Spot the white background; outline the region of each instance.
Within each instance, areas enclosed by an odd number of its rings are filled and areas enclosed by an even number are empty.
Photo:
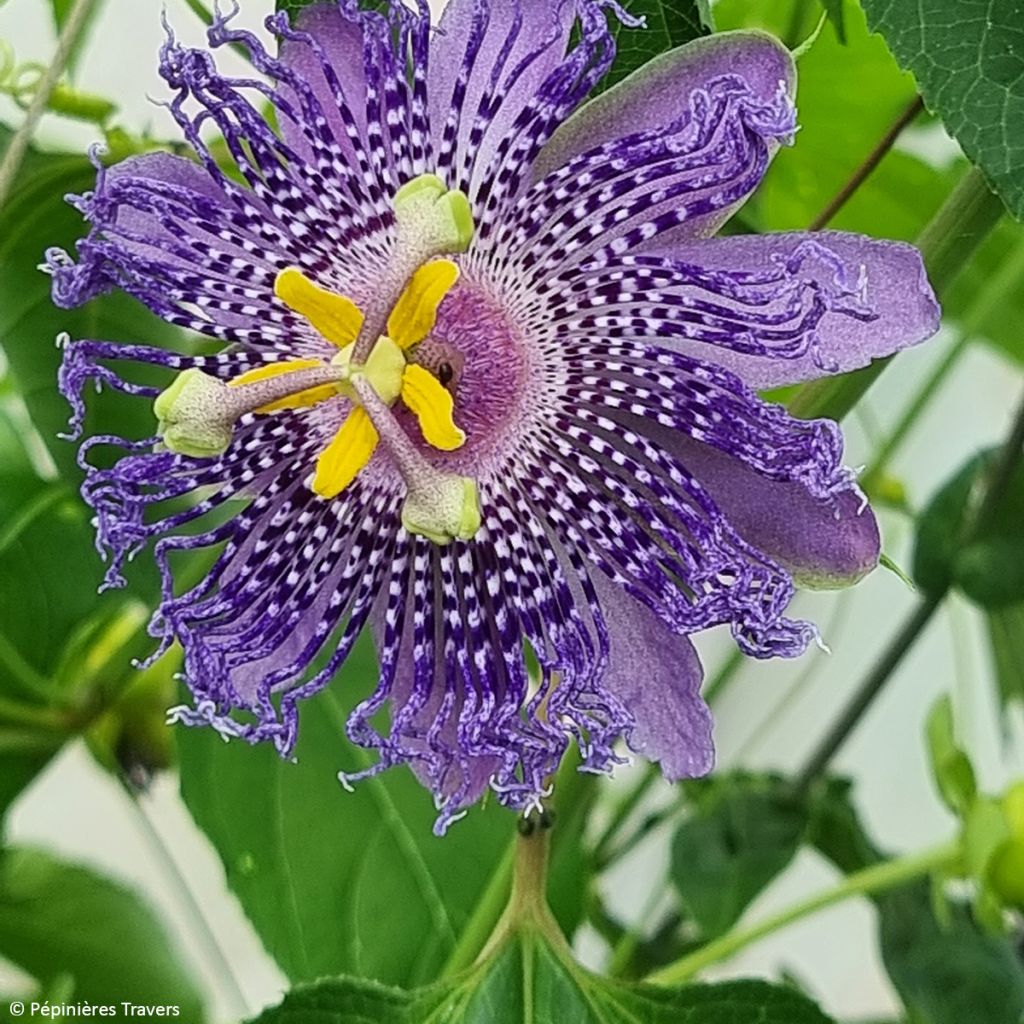
[[[925,768],[920,732],[925,713],[938,694],[953,690],[964,739],[988,788],[1000,788],[1008,776],[1024,774],[1020,728],[1009,745],[1000,737],[982,625],[968,606],[954,600],[939,614],[841,752],[834,767],[855,776],[857,799],[880,844],[894,851],[917,850],[949,836],[952,823],[936,799]],[[721,702],[716,719],[720,764],[788,769],[800,764],[915,599],[894,575],[879,570],[850,596],[802,595],[796,612],[817,620],[833,650],[831,657],[813,650],[800,662],[750,663]],[[214,966],[169,874],[134,807],[80,748],[68,749],[17,803],[9,821],[9,840],[45,847],[135,885],[160,912],[183,956],[209,994],[215,1021],[235,1020],[242,1011]],[[823,912],[771,937],[712,973],[716,976],[766,975],[788,968],[810,985],[827,1010],[846,1020],[882,1015],[896,1006],[875,951],[873,912],[867,902],[852,902]],[[918,505],[969,454],[1002,438],[1023,386],[1018,371],[979,345],[963,361],[957,376],[936,399],[893,465]],[[202,904],[254,1012],[280,996],[285,981],[265,953],[224,884],[220,862],[177,798],[175,779],[164,778],[145,801],[146,812]],[[154,61],[163,33],[157,0],[108,0],[77,78],[78,86],[117,99],[125,125],[136,132],[148,126],[156,136],[175,136],[169,116],[146,99],[165,95]],[[952,338],[942,335],[924,347],[904,354],[870,394],[866,411],[877,424],[890,425]],[[8,0],[0,9],[0,37],[13,45],[19,61],[48,59],[54,41],[45,0]],[[628,918],[645,902],[649,880],[661,877],[668,836],[657,836],[617,869],[606,886],[613,910]],[[814,856],[806,853],[748,910],[748,922],[832,882],[836,873]],[[45,119],[38,137],[44,144],[83,145],[95,140],[94,128]],[[180,0],[166,0],[168,15],[180,39],[201,45],[201,26]],[[905,523],[883,513],[886,551],[904,566],[910,562]],[[869,454],[856,418],[849,425],[848,462],[858,466]],[[270,2],[245,0],[241,23],[256,28]],[[597,965],[604,951],[596,939],[584,935],[580,945],[586,960]],[[764,725],[772,708],[797,683],[803,687],[771,725]],[[703,645],[710,674],[725,647],[718,636]],[[25,982],[0,961],[0,991]],[[0,101],[0,118],[11,123],[17,115]],[[224,55],[225,66],[241,72],[237,57]],[[620,772],[616,785],[630,782],[629,770]]]

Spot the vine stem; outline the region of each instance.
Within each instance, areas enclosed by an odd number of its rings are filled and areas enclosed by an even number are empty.
[[[1002,202],[989,188],[981,171],[971,166],[916,240],[935,292],[941,295],[1000,218],[1004,208]],[[890,356],[850,373],[809,382],[800,388],[789,404],[789,411],[795,416],[807,419],[824,417],[838,421],[845,417],[895,357]]]
[[[882,654],[843,711],[839,719],[833,724],[794,781],[794,788],[797,793],[805,793],[828,765],[885,684],[901,663],[943,602],[945,592],[937,592],[927,596],[915,609]]]
[[[5,205],[39,122],[65,69],[76,42],[97,0],[76,0],[58,40],[56,51],[44,75],[40,80],[22,123],[12,138],[0,166],[0,210]]]
[[[860,686],[838,720],[813,752],[806,765],[793,781],[797,793],[804,793],[828,765],[880,691],[904,658],[943,602],[951,586],[951,580],[924,597],[882,654]],[[1024,400],[1021,401],[1007,439],[988,478],[983,495],[973,515],[969,514],[960,538],[961,546],[966,547],[980,535],[999,506],[1021,461],[1024,444]]]
[[[184,908],[193,922],[196,931],[206,950],[218,976],[223,979],[235,1004],[235,1011],[241,1019],[247,1019],[252,1011],[238,979],[219,942],[208,919],[178,863],[153,821],[137,790],[127,778],[119,776],[120,783],[136,812],[138,820],[152,850],[165,873],[184,901]]]
[[[208,27],[212,25],[214,21],[214,16],[212,11],[200,0],[183,0],[186,6]]]
[[[900,135],[912,122],[923,109],[923,101],[918,94],[898,117],[874,148],[856,169],[844,185],[809,226],[809,230],[816,231],[826,227],[875,169],[892,147]]]
[[[867,867],[848,876],[834,887],[811,896],[752,926],[735,930],[649,975],[646,980],[655,984],[672,985],[687,981],[704,968],[732,956],[760,939],[820,910],[852,897],[876,894],[954,865],[961,859],[960,842],[951,842],[911,855]]]

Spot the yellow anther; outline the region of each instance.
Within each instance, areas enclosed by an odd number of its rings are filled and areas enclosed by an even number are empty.
[[[438,307],[458,278],[460,269],[450,260],[439,259],[424,264],[412,276],[389,316],[387,327],[388,334],[402,350],[407,349],[423,340],[434,328]]]
[[[326,339],[339,347],[344,347],[355,340],[363,321],[363,314],[351,299],[318,286],[308,279],[302,271],[295,267],[289,267],[277,275],[274,287],[275,295],[291,309],[307,319],[316,330]]]
[[[465,193],[457,190],[446,191],[444,184],[437,175],[423,174],[405,184],[394,196],[393,208],[400,227],[411,238],[415,238],[419,245],[435,254],[467,251],[474,233],[474,225],[469,201]]]
[[[322,361],[315,359],[299,359],[282,361],[268,364],[246,372],[228,382],[228,387],[236,387],[293,372],[323,366]],[[300,391],[278,400],[261,406],[253,411],[260,413],[268,413],[276,411],[313,406],[338,394],[336,385],[326,384]]]
[[[325,499],[332,499],[347,488],[369,461],[379,440],[379,435],[365,410],[361,407],[354,407],[329,445],[318,458],[312,486],[313,491]]]
[[[402,380],[401,398],[417,418],[425,440],[434,447],[446,451],[454,450],[465,444],[466,434],[454,424],[453,414],[454,406],[452,396],[428,370],[418,364],[408,364],[405,369]]]

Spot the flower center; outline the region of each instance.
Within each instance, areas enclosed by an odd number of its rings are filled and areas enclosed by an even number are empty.
[[[317,460],[310,487],[324,499],[334,498],[350,485],[380,443],[387,448],[408,489],[402,515],[405,527],[442,545],[457,537],[469,539],[481,525],[475,481],[435,469],[427,462],[390,411],[399,398],[413,414],[428,445],[448,452],[463,446],[467,435],[453,422],[454,404],[440,368],[436,376],[410,357],[433,329],[439,304],[460,276],[456,263],[438,256],[467,248],[473,231],[467,198],[460,192],[446,192],[437,176],[423,175],[400,189],[394,200],[397,234],[394,259],[364,313],[350,298],[319,287],[294,266],[278,273],[274,288],[277,299],[302,316],[339,351],[329,362],[319,359],[286,360],[262,366],[225,382],[192,368],[182,374],[154,402],[163,441],[169,449],[193,456],[217,456],[229,446],[239,416],[312,406],[343,394],[354,406]]]

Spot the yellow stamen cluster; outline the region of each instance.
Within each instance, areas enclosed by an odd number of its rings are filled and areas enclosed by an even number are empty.
[[[365,314],[352,299],[315,284],[296,266],[280,271],[273,286],[276,298],[305,319],[339,351],[329,362],[314,358],[286,360],[261,366],[224,383],[195,370],[186,372],[157,399],[155,410],[161,422],[165,445],[188,455],[218,455],[230,443],[234,417],[247,410],[262,413],[313,406],[342,394],[354,404],[332,441],[318,457],[312,481],[312,490],[327,500],[340,494],[370,460],[381,438],[376,425],[391,430],[385,409],[401,399],[416,418],[426,442],[447,452],[463,446],[467,437],[455,423],[453,398],[440,381],[422,366],[408,361],[408,353],[434,330],[439,305],[459,278],[458,265],[438,254],[466,250],[472,238],[473,224],[468,201],[462,192],[447,191],[438,177],[424,174],[401,188],[393,200],[400,247],[407,259],[427,259],[410,273],[386,320],[386,334],[360,339]],[[443,544],[454,536],[471,537],[481,523],[474,483],[431,471],[410,491],[402,517],[408,528]],[[299,375],[290,389],[287,377]],[[367,401],[378,410],[367,412]]]
[[[405,353],[431,333],[439,304],[458,279],[458,267],[450,261],[440,258],[417,269],[388,319],[388,334],[380,337],[363,365],[352,362],[354,342],[362,322],[362,312],[348,299],[315,286],[296,268],[288,268],[277,276],[275,295],[310,322],[325,338],[342,349],[330,363],[341,373],[337,386],[319,387],[294,394],[257,411],[313,404],[340,391],[356,404],[331,444],[319,457],[311,488],[328,500],[342,492],[371,458],[380,438],[350,383],[358,375],[366,378],[384,403],[391,406],[400,396],[418,420],[425,439],[440,450],[455,450],[465,442],[465,435],[454,423],[452,397],[437,378],[420,366],[407,362]],[[309,359],[277,363],[238,378],[231,383],[245,383],[268,370],[286,373],[309,366]]]

